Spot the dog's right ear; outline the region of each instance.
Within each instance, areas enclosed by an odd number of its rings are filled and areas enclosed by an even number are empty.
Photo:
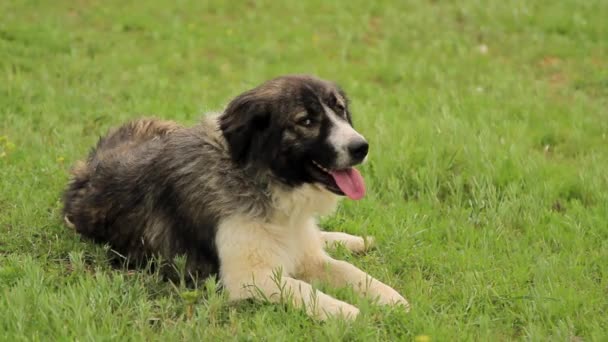
[[[265,132],[270,125],[271,108],[268,104],[268,101],[256,96],[251,90],[239,96],[231,101],[219,120],[220,128],[229,146],[232,158],[237,164],[244,164],[250,161],[254,151],[263,149],[265,142]]]

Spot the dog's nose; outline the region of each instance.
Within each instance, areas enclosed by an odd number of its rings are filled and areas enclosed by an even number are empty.
[[[354,142],[351,142],[348,146],[348,150],[351,156],[354,160],[359,161],[363,160],[366,156],[368,152],[369,147],[368,142],[362,139]]]

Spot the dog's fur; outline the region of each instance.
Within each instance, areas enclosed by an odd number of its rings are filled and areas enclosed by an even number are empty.
[[[362,137],[353,128],[346,95],[335,84],[309,76],[284,76],[269,81],[235,98],[221,114],[206,117],[195,127],[183,127],[171,121],[143,119],[127,123],[101,139],[86,161],[77,163],[72,172],[72,179],[64,196],[64,211],[66,223],[82,235],[110,245],[112,249],[136,261],[144,261],[155,254],[169,260],[178,255],[186,255],[186,271],[201,278],[217,274],[231,299],[262,298],[273,301],[288,300],[320,319],[339,314],[352,318],[358,314],[358,309],[312,288],[309,282],[320,279],[336,286],[353,286],[356,291],[377,299],[384,304],[409,304],[396,291],[346,262],[332,259],[323,249],[340,242],[357,253],[369,246],[363,238],[343,233],[321,232],[314,221],[317,216],[331,213],[337,204],[339,192],[310,161],[314,160],[331,169],[345,168],[361,162],[368,149]],[[344,141],[365,144],[364,150],[355,159]]]

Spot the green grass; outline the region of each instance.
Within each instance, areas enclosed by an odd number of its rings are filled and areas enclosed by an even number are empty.
[[[608,92],[608,2],[600,0],[580,1],[319,1],[216,3],[200,1],[31,1],[0,1],[0,340],[216,340],[220,339],[285,340],[432,340],[608,340]],[[82,240],[60,222],[60,197],[70,164],[82,157],[105,130],[128,119],[151,114],[192,124],[206,111],[217,110],[236,94],[278,74],[308,72],[339,82],[351,95],[356,126],[371,140],[371,161],[362,168],[370,195],[360,202],[344,201],[336,215],[322,222],[329,229],[376,236],[379,248],[365,256],[353,256],[342,250],[336,253],[404,293],[414,306],[411,313],[376,306],[346,290],[324,288],[328,293],[358,304],[363,313],[353,325],[335,320],[319,324],[290,307],[255,303],[229,304],[212,282],[196,292],[161,281],[155,274],[111,268],[103,248]]]

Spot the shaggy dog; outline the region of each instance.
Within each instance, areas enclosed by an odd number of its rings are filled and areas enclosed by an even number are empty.
[[[223,113],[206,117],[195,127],[183,127],[173,122],[151,119],[136,120],[110,132],[100,140],[85,162],[77,163],[72,172],[72,178],[64,197],[64,212],[66,223],[82,235],[104,244],[132,260],[145,260],[156,255],[170,260],[178,255],[186,255],[186,271],[203,278],[216,273],[231,299],[261,298],[275,302],[289,301],[312,316],[322,319],[336,315],[353,318],[360,312],[356,307],[331,297],[313,288],[309,282],[320,280],[335,286],[352,286],[357,292],[377,300],[382,304],[401,304],[408,307],[407,301],[393,289],[346,262],[333,259],[323,249],[340,242],[355,253],[365,250],[368,244],[363,238],[343,233],[320,231],[315,220],[317,216],[331,213],[341,195],[357,200],[365,195],[364,179],[353,166],[365,161],[369,143],[353,128],[347,98],[342,90],[333,83],[310,76],[296,75],[278,77],[242,94],[231,101]]]

